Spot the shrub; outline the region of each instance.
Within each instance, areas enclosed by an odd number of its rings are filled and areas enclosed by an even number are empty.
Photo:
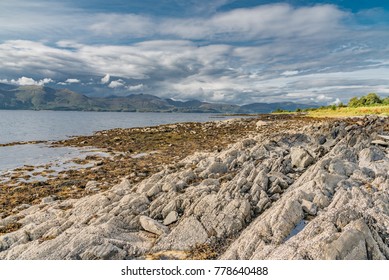
[[[375,93],[369,93],[365,98],[365,104],[363,105],[370,105],[381,104],[382,102],[382,101],[379,96]]]
[[[386,97],[383,101],[376,93],[370,93],[365,96],[360,97],[359,99],[356,97],[351,98],[349,101],[348,106],[351,107],[355,107],[370,106],[379,105],[383,103],[385,104],[389,104],[389,102],[389,100],[385,101],[387,99]],[[388,103],[384,103],[387,102],[388,102]]]

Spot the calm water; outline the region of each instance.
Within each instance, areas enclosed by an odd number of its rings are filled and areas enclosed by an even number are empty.
[[[215,120],[216,114],[176,113],[140,113],[118,112],[81,112],[59,111],[42,111],[0,110],[0,143],[7,143],[23,141],[42,140],[58,140],[77,135],[89,135],[96,131],[115,128],[125,128],[151,126],[170,123],[185,122],[203,122]],[[62,148],[51,148],[43,144],[35,145],[19,145],[7,147],[0,147],[0,173],[18,167],[25,165],[38,165],[56,161],[64,161],[80,156],[80,150],[66,147]]]
[[[11,110],[0,110],[0,143],[8,143],[18,141],[47,140],[55,140],[64,139],[70,136],[81,135],[89,135],[96,131],[115,128],[125,128],[151,126],[163,124],[182,122],[202,122],[214,120],[215,114],[177,113],[141,113],[119,112],[90,112],[56,111],[33,111]]]

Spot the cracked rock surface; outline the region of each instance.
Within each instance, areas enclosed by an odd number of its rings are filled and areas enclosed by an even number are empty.
[[[260,123],[261,127],[267,125],[272,132],[267,134],[254,134],[250,137],[237,142],[224,150],[212,153],[195,153],[181,161],[173,168],[168,167],[135,185],[126,180],[106,191],[87,197],[62,201],[48,200],[0,220],[0,227],[17,222],[21,226],[16,231],[0,236],[0,259],[142,259],[154,254],[162,258],[172,255],[176,258],[185,258],[185,254],[202,245],[210,246],[216,252],[211,256],[221,259],[389,259],[389,150],[388,146],[389,122],[388,118],[366,117],[350,119],[314,121],[302,129],[276,130],[277,122]]]

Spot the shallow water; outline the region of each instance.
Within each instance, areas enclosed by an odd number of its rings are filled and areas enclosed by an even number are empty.
[[[57,140],[64,139],[71,136],[89,135],[96,131],[117,128],[124,128],[153,126],[163,124],[182,122],[199,122],[214,121],[216,114],[176,113],[145,113],[123,112],[90,112],[68,111],[35,111],[13,110],[0,110],[0,144],[23,141],[52,140]]]
[[[91,149],[83,149],[68,147],[50,147],[44,144],[28,144],[26,145],[19,145],[3,147],[0,147],[0,174],[3,172],[27,165],[38,166],[44,165],[51,163],[58,166],[58,171],[64,170],[70,167],[65,164],[68,161],[75,158],[84,158],[88,155],[94,155],[107,156],[107,154]]]

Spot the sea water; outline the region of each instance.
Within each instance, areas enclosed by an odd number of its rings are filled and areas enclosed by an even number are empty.
[[[215,114],[193,113],[146,113],[124,112],[90,112],[68,111],[38,111],[16,110],[0,110],[0,144],[30,141],[44,141],[61,140],[73,136],[90,135],[97,131],[118,128],[127,128],[153,126],[164,124],[183,122],[203,122],[232,117],[223,117]],[[12,169],[26,165],[40,165],[55,161],[64,161],[78,157],[86,152],[79,149],[67,147],[53,148],[46,144],[29,144],[27,145],[17,145],[0,147],[0,173]]]

